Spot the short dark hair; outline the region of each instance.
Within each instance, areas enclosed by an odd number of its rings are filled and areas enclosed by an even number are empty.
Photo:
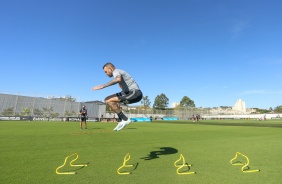
[[[110,62],[106,63],[103,67],[103,69],[108,66],[110,66],[114,68],[116,67]]]

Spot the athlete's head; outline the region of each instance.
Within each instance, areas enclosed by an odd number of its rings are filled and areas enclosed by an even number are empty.
[[[105,72],[107,76],[112,77],[113,75],[113,71],[115,70],[115,66],[111,63],[106,63],[103,67],[103,69]]]

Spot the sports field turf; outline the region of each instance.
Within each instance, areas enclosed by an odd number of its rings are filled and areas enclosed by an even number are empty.
[[[115,183],[128,184],[138,183],[142,184],[151,183],[149,184],[198,183],[202,184],[253,183],[281,183],[282,177],[282,120],[271,120],[262,122],[250,120],[212,120],[195,123],[188,121],[156,121],[152,123],[132,123],[123,130],[118,132],[114,132],[115,123],[104,123],[88,122],[88,130],[80,130],[78,122],[28,122],[0,121],[0,159],[0,184],[6,184],[58,184],[69,184],[100,183],[111,184]],[[234,166],[230,164],[230,160],[235,157],[236,151],[243,154],[249,158],[249,170],[259,169],[261,172],[243,173],[240,166]],[[66,166],[62,167],[58,172],[77,172],[73,175],[62,175],[56,174],[56,168],[63,165],[66,157],[76,152],[79,158],[72,164],[88,164],[88,166],[69,167],[69,162],[76,158],[73,156],[67,160]],[[182,155],[187,163],[193,165],[189,167],[183,167],[180,172],[195,171],[197,174],[178,175],[174,164]],[[135,166],[123,168],[121,172],[132,171],[130,175],[119,175],[116,170],[122,165],[127,152],[131,155],[127,163]],[[238,157],[240,162],[245,163],[245,157]]]

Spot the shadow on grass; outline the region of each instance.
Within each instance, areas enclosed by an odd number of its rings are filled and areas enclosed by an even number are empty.
[[[188,172],[190,172],[191,168],[191,166],[187,163],[185,163],[186,165],[186,167],[182,167],[187,169],[181,169],[181,171],[179,171],[180,174]],[[180,166],[181,166],[181,165],[180,164]]]
[[[170,147],[160,147],[158,151],[151,151],[149,155],[145,157],[140,158],[140,159],[149,160],[155,159],[159,158],[160,155],[166,155],[178,153],[178,150],[174,148]]]

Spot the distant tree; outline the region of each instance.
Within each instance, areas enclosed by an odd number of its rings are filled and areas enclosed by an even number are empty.
[[[70,95],[66,95],[65,98],[68,102],[69,101],[75,102],[77,100]]]
[[[106,108],[106,112],[107,112],[111,113],[112,111],[112,110],[107,104]]]
[[[142,103],[145,109],[150,108],[150,105],[151,103],[148,97],[149,96],[143,96],[142,100],[141,101],[141,105]]]
[[[282,105],[275,107],[274,110],[275,113],[282,113]]]
[[[56,100],[65,101],[75,102],[77,100],[70,95],[65,95],[65,97],[61,97],[55,98]],[[53,99],[54,99],[54,98],[53,97]]]
[[[271,111],[272,113],[273,109],[272,106],[271,108],[270,106],[269,111]]]
[[[73,116],[77,115],[77,112],[73,110],[72,109],[71,115],[75,115]]]
[[[4,109],[2,113],[0,113],[4,116],[13,116],[14,114],[14,107],[9,107],[11,108]]]
[[[78,114],[78,112],[74,111],[75,110],[69,111],[66,110],[64,114],[64,116],[68,117],[73,116],[77,116]]]
[[[253,108],[256,110],[256,114],[262,114],[269,113],[272,112],[266,109]]]
[[[34,110],[33,108],[33,115],[40,117],[44,116],[43,115],[43,112],[39,109],[35,108]]]
[[[51,113],[50,116],[54,118],[55,118],[59,117],[59,113]]]
[[[157,109],[161,109],[162,110],[166,109],[169,103],[169,99],[167,98],[165,94],[161,93],[163,94],[158,95],[155,99],[153,106],[153,108]]]
[[[51,114],[53,111],[53,107],[48,108],[44,107],[43,106],[44,116],[45,117],[51,116]]]
[[[66,110],[64,114],[67,118],[68,117],[71,116],[71,112],[70,112]]]
[[[178,106],[182,107],[195,108],[195,104],[194,101],[189,98],[190,97],[184,96],[180,102],[180,105]]]
[[[22,116],[29,116],[31,113],[31,109],[33,108],[29,107],[31,108],[26,108],[22,107],[21,110],[23,111],[19,114]]]

